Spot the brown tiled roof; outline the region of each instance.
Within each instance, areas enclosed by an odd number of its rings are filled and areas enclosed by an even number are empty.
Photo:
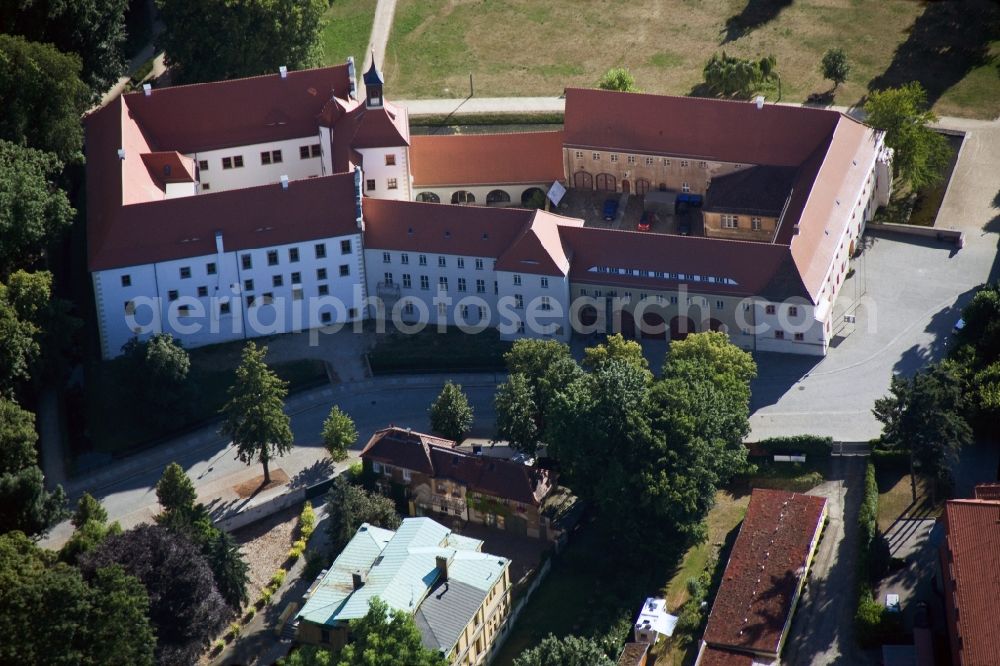
[[[412,136],[410,152],[411,170],[415,187],[474,185],[548,183],[564,179],[563,158],[563,131],[502,134],[438,135]]]
[[[797,169],[789,167],[755,166],[743,170],[713,178],[706,193],[704,209],[708,211],[766,215],[776,217],[780,215],[790,195],[792,183]]]
[[[329,67],[289,72],[284,79],[278,74],[200,84],[157,88],[148,97],[142,92],[129,93],[123,96],[130,114],[150,135],[159,146],[185,153],[282,140],[315,135],[317,130],[316,116],[332,96],[348,97],[350,83],[347,64]]]
[[[534,213],[531,221],[507,250],[497,259],[496,270],[556,276],[567,276],[570,266],[569,253],[559,233],[559,225],[582,227],[584,221],[574,218],[568,218],[539,210]]]
[[[945,513],[946,539],[945,545],[951,557],[947,577],[954,581],[953,601],[958,615],[955,628],[961,640],[959,650],[961,664],[969,666],[984,666],[995,663],[1000,651],[1000,633],[997,629],[997,599],[1000,594],[1000,502],[981,500],[951,500],[946,503]]]
[[[696,666],[753,666],[754,660],[753,656],[747,653],[743,653],[722,649],[715,648],[710,646],[704,646],[696,663]]]
[[[796,285],[796,275],[786,275],[793,267],[788,247],[764,243],[591,228],[579,228],[559,225],[560,234],[572,252],[570,277],[574,282],[642,289],[676,289],[682,281],[693,291],[737,296],[768,295],[774,281],[780,279],[789,290],[780,294],[784,298],[792,295],[807,296],[801,284]],[[733,279],[737,284],[686,280],[673,280],[618,273],[594,272],[589,269],[599,266],[675,273]]]
[[[195,195],[116,207],[114,218],[100,217],[88,221],[88,251],[90,270],[101,270],[216,253],[215,234],[221,231],[226,250],[256,248],[298,242],[359,232],[354,211],[355,190],[353,173],[290,181],[287,190],[276,184],[219,192],[208,195]]]
[[[535,211],[510,208],[493,208],[378,199],[366,197],[364,201],[365,233],[365,247],[372,249],[382,249],[496,258],[505,252],[531,221]]]
[[[464,484],[473,491],[538,507],[555,484],[550,471],[494,457],[473,455],[453,448],[454,442],[405,429],[391,427],[376,432],[366,445],[361,454],[361,458],[412,470],[436,478],[448,478]]]
[[[626,642],[617,662],[617,666],[644,666],[647,662],[647,655],[651,644],[640,642]]]
[[[149,171],[151,178],[161,183],[195,182],[195,171],[194,160],[175,151],[160,151],[158,152],[145,153],[140,156]]]
[[[566,90],[565,141],[567,146],[682,156],[735,163],[798,167],[822,140],[830,135],[841,114],[833,111],[768,104],[759,110],[750,102],[667,96],[571,88]]]
[[[826,502],[825,498],[782,491],[754,489],[743,523],[728,562],[707,623],[704,639],[710,646],[772,654],[778,654],[783,630],[790,618],[794,593],[805,570],[811,542],[819,528]]]
[[[1000,483],[983,483],[975,486],[974,491],[974,498],[981,500],[1000,500]]]

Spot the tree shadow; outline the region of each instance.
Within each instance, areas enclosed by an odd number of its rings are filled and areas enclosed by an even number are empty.
[[[901,85],[915,80],[920,82],[927,92],[928,102],[932,105],[950,88],[963,79],[970,70],[998,59],[989,53],[991,41],[1000,38],[1000,5],[990,0],[968,0],[964,2],[931,2],[910,28],[907,40],[898,46],[887,69],[868,83],[868,90],[880,90]]]
[[[812,105],[825,107],[833,104],[835,95],[834,88],[823,92],[815,92],[810,94],[807,98],[805,103],[808,105]]]
[[[746,5],[739,13],[728,18],[726,22],[724,35],[720,43],[725,44],[736,40],[750,32],[768,23],[776,18],[784,8],[792,4],[792,0],[748,0]]]

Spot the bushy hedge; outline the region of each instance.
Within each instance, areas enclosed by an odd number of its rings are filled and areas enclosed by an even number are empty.
[[[762,440],[752,445],[753,450],[760,451],[769,456],[780,455],[805,454],[808,458],[827,458],[831,455],[833,442],[832,438],[809,435],[796,435],[798,436],[776,437]]]
[[[896,642],[900,639],[903,629],[899,614],[890,612],[884,606],[875,596],[872,587],[872,583],[879,544],[877,528],[878,500],[878,489],[874,465],[870,463],[866,466],[864,493],[858,516],[859,534],[859,550],[857,564],[857,592],[858,604],[854,619],[858,642],[865,647],[875,647],[879,645]]]

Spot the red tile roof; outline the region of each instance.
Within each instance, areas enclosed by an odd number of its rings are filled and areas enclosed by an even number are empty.
[[[567,146],[681,156],[736,163],[778,166],[799,166],[822,140],[830,135],[841,114],[834,111],[769,104],[758,110],[753,102],[733,101],[570,88],[566,90],[565,141]]]
[[[618,659],[616,666],[646,666],[647,660],[650,644],[642,642],[626,642]]]
[[[376,432],[366,445],[361,454],[362,458],[411,470],[436,478],[448,478],[463,484],[473,491],[538,507],[556,483],[550,471],[499,458],[473,455],[453,448],[454,442],[406,429],[391,427]]]
[[[951,500],[946,503],[944,518],[946,530],[945,547],[951,558],[943,558],[944,562],[948,562],[946,576],[954,581],[953,602],[958,616],[953,628],[961,639],[957,652],[962,666],[985,666],[995,664],[1000,653],[1000,633],[997,629],[997,599],[1000,594],[1000,502],[983,500]]]
[[[538,210],[534,215],[531,221],[507,250],[497,259],[496,270],[566,277],[570,266],[569,252],[560,235],[559,226],[583,227],[583,221],[575,218],[569,218]]]
[[[501,134],[438,135],[412,136],[410,153],[411,169],[415,187],[549,183],[564,179],[563,158],[563,131]]]
[[[188,182],[193,183],[195,179],[195,169],[194,160],[175,151],[162,151],[141,154],[141,158],[149,171],[150,177],[161,183],[173,183]]]
[[[226,250],[255,248],[291,243],[360,232],[355,217],[354,207],[355,193],[353,172],[311,179],[290,181],[287,191],[277,184],[141,203],[118,207],[112,225],[107,218],[90,219],[88,229],[88,249],[90,270],[101,270],[216,253],[215,234],[221,231]],[[281,219],[275,218],[275,211],[281,211]]]
[[[714,647],[773,654],[780,652],[783,629],[790,620],[793,600],[800,578],[804,575],[811,544],[820,526],[826,502],[825,498],[782,491],[754,489],[743,523],[729,559],[706,626],[704,641]]]
[[[153,89],[148,97],[142,91],[122,96],[130,114],[161,147],[186,153],[311,136],[317,133],[316,116],[332,96],[348,98],[350,82],[347,65],[288,72],[284,79],[278,74],[215,82]]]
[[[679,283],[686,283],[695,291],[726,295],[745,296],[749,295],[808,296],[794,272],[788,247],[763,243],[605,229],[559,226],[560,234],[572,252],[570,279],[578,283],[652,289],[676,289]],[[736,283],[698,281],[688,278],[677,280],[652,277],[653,271],[731,279]],[[635,274],[596,272],[595,266],[635,270]],[[649,277],[642,277],[637,273],[642,270],[650,271]]]
[[[753,666],[754,662],[754,658],[749,654],[720,649],[709,646],[704,646],[695,665],[698,666]]]
[[[983,483],[975,486],[974,493],[975,499],[986,500],[1000,500],[1000,483]]]

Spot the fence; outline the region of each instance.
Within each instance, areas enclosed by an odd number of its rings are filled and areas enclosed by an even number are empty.
[[[512,610],[506,621],[507,630],[500,634],[493,643],[491,650],[486,662],[487,666],[499,652],[506,640],[510,635],[519,616],[535,591],[548,574],[551,568],[552,559],[547,559],[538,571],[525,593],[517,603]]]

